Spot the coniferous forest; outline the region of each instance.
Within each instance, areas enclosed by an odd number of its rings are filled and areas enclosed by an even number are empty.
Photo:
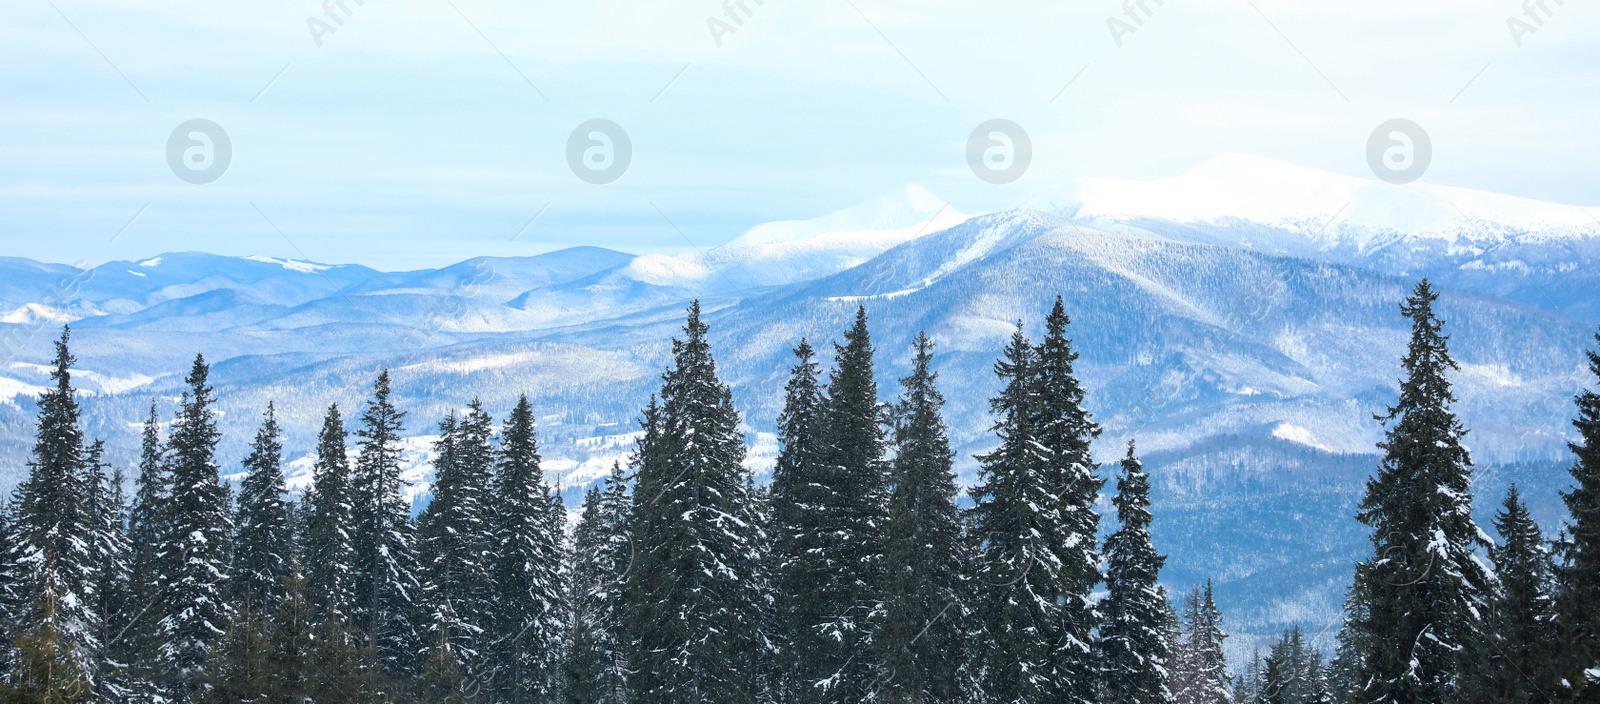
[[[196,356],[177,407],[150,406],[135,473],[105,463],[103,444],[84,435],[74,388],[70,329],[56,342],[51,388],[39,397],[36,436],[25,478],[0,514],[0,665],[3,702],[710,704],[734,703],[1255,704],[1600,701],[1600,394],[1578,396],[1568,520],[1550,540],[1513,485],[1507,496],[1475,497],[1467,428],[1454,415],[1448,325],[1433,312],[1437,293],[1423,280],[1400,308],[1412,327],[1393,406],[1380,418],[1386,437],[1355,517],[1371,530],[1371,556],[1352,567],[1343,626],[1330,652],[1295,628],[1234,672],[1225,655],[1226,625],[1209,583],[1172,595],[1160,582],[1165,558],[1152,542],[1150,481],[1133,441],[1093,460],[1100,429],[1085,407],[1068,313],[1058,298],[1034,340],[1019,326],[994,366],[1001,390],[990,400],[993,442],[965,496],[956,479],[932,340],[918,336],[910,369],[893,389],[878,389],[867,311],[861,308],[824,367],[810,341],[796,340],[778,427],[782,448],[770,481],[759,485],[746,465],[740,413],[719,374],[698,304],[691,306],[659,388],[639,413],[640,435],[630,459],[585,495],[575,526],[541,466],[535,400],[525,397],[501,420],[473,400],[443,419],[414,419],[392,402],[389,373],[379,371],[361,408],[326,408],[309,489],[290,496],[277,407],[265,407],[236,485],[221,480],[216,402],[205,357]],[[418,516],[404,498],[399,449],[408,432],[437,425],[432,497]],[[1473,519],[1474,500],[1497,504],[1490,534]],[[1589,352],[1590,370],[1600,382],[1600,355]]]

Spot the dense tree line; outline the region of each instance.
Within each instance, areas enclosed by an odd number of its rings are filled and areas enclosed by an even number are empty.
[[[197,356],[170,421],[152,405],[132,494],[80,428],[67,330],[57,342],[51,388],[39,398],[38,431],[27,478],[0,516],[0,622],[6,631],[0,699],[19,702],[447,702],[597,704],[795,702],[1178,704],[1571,700],[1600,697],[1600,443],[1600,396],[1579,396],[1576,488],[1564,495],[1573,517],[1559,541],[1548,542],[1513,487],[1496,518],[1493,541],[1471,519],[1471,467],[1446,374],[1455,367],[1426,281],[1402,308],[1414,325],[1397,403],[1385,416],[1384,458],[1357,516],[1373,529],[1374,557],[1358,565],[1337,650],[1330,659],[1293,628],[1236,678],[1227,666],[1223,620],[1208,583],[1185,594],[1175,608],[1159,579],[1165,559],[1151,542],[1150,480],[1131,442],[1105,477],[1091,455],[1100,430],[1086,409],[1066,312],[1058,299],[1034,343],[1019,325],[995,366],[994,449],[980,456],[977,482],[961,502],[931,339],[919,334],[892,402],[881,401],[866,310],[860,309],[825,371],[808,341],[798,341],[778,425],[782,448],[770,483],[758,486],[746,465],[742,420],[719,373],[698,304],[692,305],[657,394],[645,406],[633,455],[585,495],[575,526],[542,470],[532,403],[524,396],[499,424],[477,399],[438,422],[431,498],[415,519],[405,497],[400,453],[407,415],[394,404],[388,372],[380,373],[352,429],[337,405],[326,409],[308,487],[293,501],[285,484],[282,434],[275,406],[266,407],[235,487],[221,480],[214,395],[205,358]],[[1110,480],[1111,531],[1102,538],[1099,504]]]

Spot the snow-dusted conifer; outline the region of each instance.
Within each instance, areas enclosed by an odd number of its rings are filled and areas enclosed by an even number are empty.
[[[270,613],[282,595],[294,544],[287,490],[284,480],[282,435],[273,406],[270,402],[244,463],[245,476],[240,485],[235,523],[233,583],[233,602],[258,614]]]
[[[1167,684],[1167,669],[1170,659],[1168,632],[1172,615],[1164,588],[1159,583],[1159,572],[1166,560],[1151,544],[1150,484],[1130,440],[1117,483],[1117,494],[1114,501],[1120,528],[1105,540],[1107,594],[1101,604],[1103,619],[1100,631],[1100,648],[1103,701],[1109,704],[1161,704],[1172,700]]]
[[[220,482],[215,453],[220,436],[215,416],[213,388],[208,384],[209,368],[203,357],[198,355],[186,380],[189,388],[185,393],[169,439],[170,493],[168,510],[169,539],[159,560],[166,572],[161,593],[160,649],[164,684],[179,701],[198,701],[209,687],[205,669],[218,638],[227,631],[232,610],[228,597],[229,577],[228,543],[232,533],[228,489]]]
[[[403,496],[400,457],[404,413],[395,408],[391,396],[390,375],[386,369],[379,374],[357,430],[359,451],[352,478],[352,507],[354,570],[352,618],[354,627],[363,633],[388,675],[411,674],[424,640],[418,636],[419,611],[416,599],[420,596],[414,529],[408,505]]]
[[[491,580],[495,550],[490,501],[490,479],[494,460],[492,420],[475,398],[459,420],[453,413],[440,425],[441,438],[435,445],[436,454],[433,496],[418,521],[418,553],[423,573],[424,601],[429,614],[428,623],[436,630],[429,638],[437,643],[442,638],[469,674],[481,673],[481,660],[491,628],[491,604],[496,595]]]
[[[1078,355],[1066,333],[1070,320],[1059,295],[1045,321],[1045,337],[1035,351],[1036,410],[1032,425],[1043,454],[1043,471],[1051,485],[1058,522],[1051,526],[1052,534],[1047,546],[1055,554],[1051,561],[1059,564],[1057,601],[1062,630],[1056,669],[1063,703],[1094,704],[1097,665],[1093,657],[1093,634],[1099,618],[1091,595],[1102,578],[1097,542],[1100,517],[1095,505],[1104,482],[1096,475],[1090,442],[1101,433],[1084,406],[1085,390],[1074,372]]]
[[[750,514],[743,441],[728,387],[718,379],[698,302],[690,306],[683,339],[673,341],[673,365],[663,377],[660,406],[646,413],[646,438],[642,440],[630,524],[635,556],[625,582],[631,682],[631,689],[642,702],[693,702],[716,704],[753,701],[759,635],[752,626],[759,618],[756,554],[747,520]]]
[[[318,437],[311,489],[304,501],[310,505],[302,540],[306,573],[305,599],[318,625],[334,622],[347,629],[352,627],[356,565],[353,540],[354,488],[346,451],[346,431],[338,406],[333,404],[328,410]]]
[[[496,695],[507,701],[546,701],[555,695],[561,637],[563,633],[561,575],[563,524],[551,520],[552,493],[541,471],[533,410],[526,396],[521,396],[502,428],[495,468],[492,514],[493,561],[490,572],[494,581],[491,667]]]
[[[881,670],[880,698],[894,702],[958,702],[968,688],[961,678],[968,645],[965,630],[969,616],[967,564],[960,517],[955,501],[957,493],[952,452],[942,415],[944,400],[936,385],[937,374],[932,371],[933,343],[922,333],[914,340],[915,355],[911,374],[901,379],[902,393],[893,410],[893,445],[895,453],[890,472],[885,564],[887,590],[878,642]]]
[[[1458,367],[1449,354],[1442,323],[1432,308],[1439,295],[1423,279],[1401,310],[1413,325],[1397,402],[1382,419],[1387,425],[1386,438],[1379,446],[1385,453],[1379,472],[1370,479],[1357,518],[1372,529],[1373,557],[1357,566],[1354,590],[1364,601],[1359,620],[1347,625],[1364,633],[1351,641],[1366,645],[1359,658],[1363,698],[1368,701],[1455,701],[1470,698],[1471,669],[1481,662],[1482,624],[1490,575],[1474,554],[1487,540],[1471,515],[1471,460],[1462,441],[1466,431],[1450,407],[1455,400],[1446,374]]]
[[[1000,445],[980,458],[979,483],[971,490],[975,503],[969,525],[982,550],[977,577],[979,621],[981,625],[978,672],[988,699],[1007,704],[1027,704],[1064,701],[1068,687],[1058,667],[1065,636],[1063,569],[1055,537],[1064,520],[1059,511],[1058,482],[1046,472],[1050,459],[1038,440],[1036,425],[1037,354],[1019,326],[994,369],[1004,384],[1000,394],[989,401]]]

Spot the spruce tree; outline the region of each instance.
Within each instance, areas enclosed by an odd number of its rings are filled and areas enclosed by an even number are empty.
[[[561,650],[560,701],[566,704],[621,704],[626,701],[626,666],[621,653],[623,645],[620,625],[620,580],[629,558],[625,520],[627,511],[626,480],[619,462],[615,464],[601,487],[592,487],[586,492],[581,517],[573,533],[566,581],[566,634]]]
[[[213,388],[208,385],[209,368],[202,356],[197,356],[187,380],[190,389],[184,394],[170,440],[170,504],[168,510],[169,542],[158,560],[165,568],[160,606],[162,617],[158,626],[163,677],[173,697],[181,701],[200,701],[209,685],[205,670],[218,637],[227,631],[232,609],[227,597],[229,575],[228,542],[232,532],[227,488],[220,482],[214,451],[220,438],[215,416]]]
[[[413,694],[409,700],[418,704],[476,704],[482,700],[482,694],[477,680],[469,674],[463,664],[463,654],[452,647],[451,639],[447,637],[448,627],[440,625],[430,629],[438,635],[436,642],[424,655],[421,671],[412,683]]]
[[[891,465],[885,561],[887,590],[878,644],[881,655],[882,700],[901,702],[957,702],[967,688],[960,678],[966,652],[965,626],[968,620],[966,594],[968,583],[961,522],[955,502],[957,493],[950,440],[941,414],[945,400],[936,387],[937,374],[932,371],[933,343],[922,333],[913,342],[916,351],[911,374],[901,380],[902,394],[894,409],[894,458]]]
[[[873,368],[873,351],[864,308],[858,307],[853,325],[845,332],[845,345],[834,344],[835,367],[829,376],[823,419],[823,453],[819,483],[828,490],[815,515],[817,535],[824,540],[816,556],[825,562],[820,571],[826,578],[808,591],[808,598],[816,600],[823,615],[823,621],[808,626],[817,633],[815,670],[804,674],[820,692],[824,702],[857,702],[867,696],[876,676],[873,669],[874,614],[881,608],[885,584],[883,572],[885,509],[888,497],[882,408],[879,403]]]
[[[631,688],[641,702],[693,702],[717,704],[754,700],[753,668],[759,636],[751,627],[759,613],[753,529],[744,523],[750,514],[743,441],[729,389],[718,377],[698,302],[690,306],[683,339],[673,340],[673,366],[664,374],[660,406],[647,412],[645,434],[641,440],[633,511],[629,520],[635,557],[625,579]]]
[[[272,691],[272,647],[266,620],[259,617],[246,605],[238,610],[227,631],[219,640],[207,671],[210,681],[205,701],[217,704],[268,704]]]
[[[793,352],[798,360],[787,383],[785,401],[778,423],[781,450],[772,473],[769,566],[765,569],[777,593],[787,595],[806,593],[833,576],[825,551],[827,539],[821,533],[816,513],[828,504],[831,491],[822,474],[824,455],[823,423],[824,401],[812,348],[803,338]],[[787,598],[776,600],[772,627],[778,666],[774,694],[782,701],[803,702],[821,699],[813,684],[823,678],[825,646],[816,627],[830,617],[821,600]]]
[[[1211,583],[1208,579],[1203,588],[1197,587],[1185,597],[1183,613],[1183,636],[1173,652],[1169,678],[1175,704],[1230,704],[1234,701],[1232,695],[1232,680],[1228,672],[1223,643],[1227,636],[1221,627],[1221,614],[1213,600]]]
[[[1520,498],[1513,483],[1494,522],[1501,542],[1490,550],[1499,583],[1491,600],[1486,635],[1490,640],[1483,650],[1488,662],[1485,672],[1487,683],[1485,695],[1501,702],[1532,702],[1545,700],[1556,679],[1557,635],[1551,588],[1552,570],[1551,557],[1542,533]]]
[[[540,465],[533,411],[526,396],[521,396],[502,429],[495,469],[492,509],[492,562],[489,566],[495,588],[492,610],[493,646],[490,665],[496,697],[511,701],[546,701],[555,695],[560,638],[563,634],[561,576],[563,523],[552,523],[551,506],[559,500],[546,484]]]
[[[422,640],[418,636],[418,584],[414,526],[402,490],[405,482],[401,475],[400,456],[404,414],[392,404],[389,372],[385,369],[378,377],[357,431],[359,451],[352,481],[354,577],[352,614],[354,627],[361,630],[370,649],[376,653],[387,675],[402,676],[413,671]]]
[[[269,700],[275,704],[291,704],[318,700],[311,696],[312,679],[309,674],[315,666],[311,661],[315,650],[316,617],[306,594],[307,581],[300,558],[291,558],[283,584],[283,594],[275,606],[268,623],[268,680]]]
[[[1105,541],[1107,593],[1101,605],[1104,619],[1100,629],[1102,700],[1108,704],[1156,704],[1170,700],[1165,674],[1170,657],[1166,634],[1172,617],[1165,591],[1157,579],[1166,558],[1157,553],[1151,541],[1150,528],[1152,520],[1149,497],[1149,482],[1130,440],[1126,457],[1122,461],[1114,502],[1120,527]]]
[[[562,664],[561,701],[567,704],[598,704],[609,701],[610,688],[605,625],[600,622],[604,609],[605,591],[609,576],[601,551],[605,536],[603,493],[599,487],[591,487],[585,494],[581,517],[574,531],[567,583],[568,624]]]
[[[283,451],[281,433],[273,405],[269,403],[260,428],[244,461],[245,476],[240,485],[234,540],[233,601],[257,613],[268,613],[282,596],[293,544],[290,510],[282,466]]]
[[[352,625],[356,571],[353,533],[354,507],[354,487],[346,452],[346,432],[338,406],[333,404],[327,411],[319,434],[310,493],[303,500],[309,507],[303,544],[307,577],[305,598],[310,606],[315,624],[337,622],[346,629]]]
[[[1069,687],[1058,667],[1065,638],[1063,570],[1055,537],[1064,520],[1059,510],[1057,481],[1046,473],[1048,457],[1037,437],[1037,354],[1019,325],[995,370],[1005,386],[990,402],[1000,446],[980,457],[979,482],[973,489],[972,531],[982,550],[977,578],[979,619],[982,627],[979,670],[984,691],[990,700],[1007,704],[1065,701]]]
[[[164,611],[162,604],[168,553],[165,549],[171,529],[170,522],[171,478],[156,407],[153,401],[148,416],[143,425],[141,454],[135,495],[128,522],[128,541],[132,550],[128,618],[119,631],[119,637],[110,644],[114,657],[128,665],[133,693],[140,702],[155,698],[160,662],[160,623]]]
[[[47,563],[34,595],[37,620],[18,636],[14,645],[17,651],[12,673],[0,685],[0,701],[18,704],[75,704],[92,701],[93,689],[89,668],[77,655],[77,648],[68,643],[59,626],[57,586],[53,572]]]
[[[1458,367],[1449,354],[1442,323],[1432,309],[1438,295],[1424,279],[1401,310],[1413,322],[1398,402],[1381,418],[1387,426],[1382,467],[1368,485],[1357,518],[1372,529],[1373,557],[1357,566],[1355,591],[1363,597],[1362,620],[1349,624],[1364,633],[1357,641],[1368,647],[1360,654],[1362,698],[1367,701],[1459,701],[1470,697],[1469,669],[1479,661],[1478,645],[1483,642],[1481,617],[1487,612],[1486,591],[1489,577],[1474,553],[1483,543],[1471,513],[1471,461],[1462,439],[1467,432],[1449,407],[1455,401],[1446,373]]]
[[[1093,633],[1099,618],[1091,595],[1102,578],[1097,543],[1100,516],[1095,505],[1104,482],[1095,474],[1096,466],[1091,453],[1091,442],[1101,432],[1084,407],[1085,390],[1077,378],[1074,367],[1078,356],[1066,334],[1070,320],[1059,295],[1045,321],[1045,337],[1035,352],[1036,414],[1031,424],[1043,453],[1043,470],[1051,486],[1059,521],[1053,525],[1048,547],[1054,554],[1050,561],[1059,565],[1057,597],[1062,642],[1056,665],[1063,703],[1092,704],[1095,700],[1096,665],[1092,653]]]
[[[123,489],[124,478],[120,468],[107,473],[108,466],[103,462],[104,443],[96,439],[87,450],[85,466],[91,488],[89,504],[95,527],[91,549],[95,580],[95,619],[100,628],[97,638],[101,646],[97,661],[97,695],[106,700],[122,700],[128,695],[126,647],[122,641],[128,634],[130,611],[131,550],[125,531],[127,506]]]
[[[16,634],[47,639],[51,655],[75,662],[92,687],[94,680],[94,664],[100,655],[97,584],[96,537],[100,528],[91,503],[98,466],[91,467],[79,422],[79,408],[71,381],[71,368],[75,361],[69,350],[70,330],[64,329],[56,344],[51,373],[52,386],[39,395],[37,428],[26,479],[16,489],[11,555],[17,584],[14,592],[19,602],[10,606]]]
[[[489,639],[492,601],[496,595],[491,580],[495,551],[490,502],[490,479],[495,455],[491,444],[492,420],[475,398],[459,421],[453,413],[440,424],[441,437],[435,445],[436,454],[433,496],[418,522],[418,553],[423,572],[424,600],[434,628],[444,630],[433,634],[434,640],[443,639],[468,673],[480,672],[481,645]]]
[[[1321,654],[1306,642],[1299,627],[1292,627],[1272,644],[1268,655],[1261,661],[1253,704],[1327,704],[1332,701],[1321,664]]]
[[[1600,690],[1600,677],[1586,676],[1586,672],[1600,671],[1600,597],[1600,395],[1591,389],[1585,389],[1576,396],[1577,416],[1572,422],[1579,435],[1578,442],[1568,444],[1576,459],[1571,471],[1574,487],[1562,495],[1571,517],[1559,547],[1557,608],[1562,646],[1560,661],[1563,677],[1574,687]],[[1600,382],[1600,353],[1588,351],[1589,368],[1596,380]]]

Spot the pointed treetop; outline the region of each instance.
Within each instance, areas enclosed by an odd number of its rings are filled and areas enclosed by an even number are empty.
[[[54,343],[55,355],[52,363],[53,367],[50,376],[56,382],[58,391],[69,396],[73,392],[70,383],[70,369],[76,362],[75,357],[69,351],[70,333],[70,326],[63,326],[60,338]]]

